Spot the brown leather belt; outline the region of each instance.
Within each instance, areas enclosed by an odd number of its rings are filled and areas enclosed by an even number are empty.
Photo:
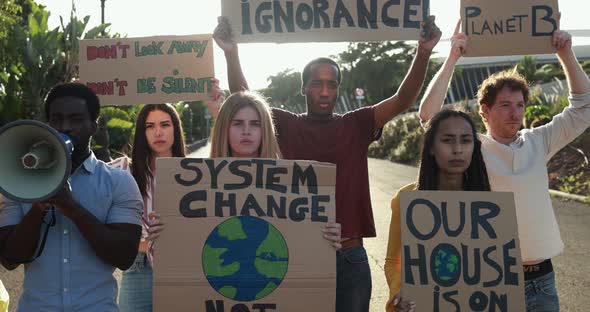
[[[363,246],[363,239],[361,238],[352,238],[341,242],[342,248],[342,249],[346,249],[356,247]]]

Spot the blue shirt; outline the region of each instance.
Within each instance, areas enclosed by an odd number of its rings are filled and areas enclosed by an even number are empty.
[[[45,247],[40,257],[33,262],[25,266],[23,292],[18,305],[17,311],[119,311],[116,303],[117,285],[113,273],[115,268],[97,257],[95,252],[73,222],[55,209],[56,223],[49,231]],[[125,223],[141,225],[140,219],[143,211],[143,201],[135,180],[127,171],[111,168],[92,154],[69,178],[74,199],[103,223]],[[5,207],[0,210],[0,227],[18,224],[31,208],[31,204],[23,204],[6,199]],[[45,217],[47,224],[50,218],[49,212]],[[42,225],[42,232],[46,228]]]

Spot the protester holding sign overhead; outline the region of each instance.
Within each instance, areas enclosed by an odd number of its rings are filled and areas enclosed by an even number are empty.
[[[154,104],[144,106],[138,114],[132,152],[132,159],[125,157],[119,158],[108,164],[114,167],[130,171],[136,181],[143,198],[144,208],[142,219],[142,237],[140,242],[137,256],[131,268],[122,273],[118,299],[120,311],[152,311],[152,287],[153,273],[152,269],[153,257],[153,251],[152,246],[163,228],[160,216],[154,209],[155,161],[157,157],[185,157],[185,144],[181,120],[175,108],[169,104]]]
[[[254,93],[245,91],[232,94],[221,106],[211,136],[211,143],[210,158],[230,157],[265,158],[277,159],[282,157],[277,142],[270,112],[268,106],[262,97]],[[341,237],[341,226],[337,223],[328,223],[324,230],[324,238],[332,242],[333,247],[338,250],[342,247],[340,243]]]
[[[572,49],[571,35],[561,31],[555,31],[550,39],[565,73],[570,91],[570,104],[548,124],[534,129],[520,129],[529,93],[529,85],[523,77],[513,72],[496,73],[483,82],[478,91],[478,101],[481,115],[487,128],[487,133],[478,136],[482,143],[482,152],[488,170],[492,191],[514,191],[520,241],[524,268],[527,311],[559,311],[559,305],[551,259],[563,252],[563,245],[548,190],[547,161],[563,147],[587,129],[590,124],[590,81],[580,66]],[[458,32],[458,26],[452,40],[453,44],[449,56],[431,84],[420,105],[420,116],[423,121],[430,120],[441,108],[456,63],[464,51],[468,37]]]
[[[318,58],[307,64],[303,70],[301,92],[306,98],[307,114],[296,114],[280,109],[272,109],[279,145],[283,156],[287,159],[303,159],[333,163],[338,165],[336,199],[337,222],[342,224],[343,248],[337,255],[337,291],[336,310],[341,311],[368,311],[371,292],[371,275],[366,252],[363,246],[363,237],[372,237],[376,236],[371,206],[368,181],[367,152],[370,143],[379,138],[381,129],[388,121],[405,110],[414,103],[422,86],[430,56],[440,37],[440,32],[431,17],[423,25],[423,36],[419,42],[415,59],[406,77],[396,94],[374,105],[341,115],[334,114],[333,110],[337,101],[341,76],[338,64],[329,58]],[[213,36],[219,46],[224,50],[228,67],[229,86],[232,93],[249,88],[240,66],[237,44],[233,41],[231,28],[225,18],[220,18],[220,22]]]
[[[435,115],[426,126],[417,182],[403,187],[392,200],[391,204],[392,214],[385,267],[385,272],[390,290],[390,295],[386,307],[386,311],[404,311],[408,308],[411,312],[416,303],[403,301],[394,296],[399,293],[401,284],[401,245],[400,192],[412,190],[444,190],[467,191],[491,191],[485,166],[481,152],[481,143],[477,137],[474,123],[466,113],[452,110],[444,110]]]

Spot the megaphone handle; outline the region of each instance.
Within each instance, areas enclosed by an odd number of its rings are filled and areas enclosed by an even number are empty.
[[[46,214],[47,216],[47,213],[51,213],[50,219],[48,223],[47,224],[45,216],[41,222],[45,225],[45,229],[41,243],[34,258],[23,264],[29,263],[33,261],[39,257],[42,253],[44,249],[48,234],[49,228],[55,226],[56,222],[55,212],[55,208],[52,204],[48,209]]]

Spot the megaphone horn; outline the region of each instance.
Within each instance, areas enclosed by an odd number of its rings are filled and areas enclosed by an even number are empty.
[[[56,161],[53,156],[54,150],[50,143],[45,141],[39,141],[31,146],[30,151],[22,157],[22,164],[25,169],[48,169],[55,165]]]
[[[13,200],[23,202],[35,202],[44,200],[59,192],[68,179],[71,169],[71,154],[73,150],[73,145],[69,137],[40,122],[32,120],[19,120],[8,124],[0,129],[0,146],[4,147],[0,158],[0,193]]]

